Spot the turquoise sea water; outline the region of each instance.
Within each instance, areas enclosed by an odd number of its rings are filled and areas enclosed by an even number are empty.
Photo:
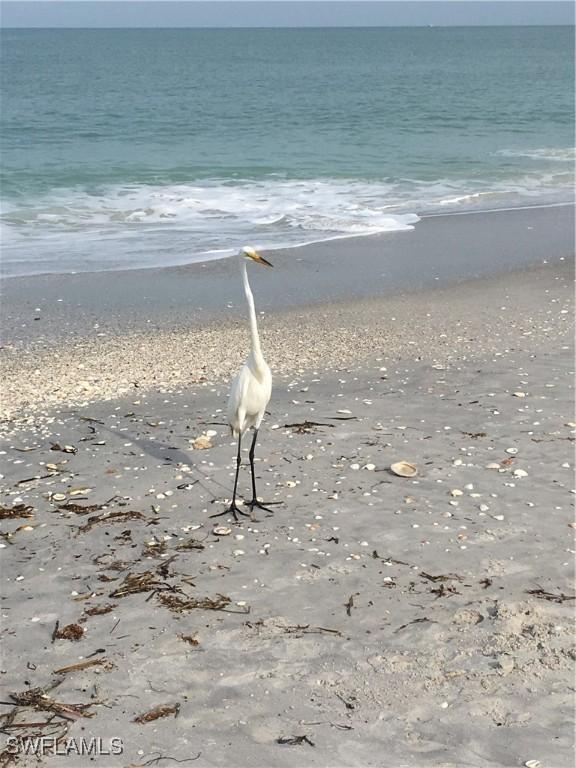
[[[574,173],[574,83],[573,28],[561,27],[490,28],[287,29],[275,30],[3,30],[1,34],[2,96],[2,259],[4,275],[109,269],[181,263],[228,254],[245,243],[268,247],[417,226],[418,213],[529,204],[570,199]]]

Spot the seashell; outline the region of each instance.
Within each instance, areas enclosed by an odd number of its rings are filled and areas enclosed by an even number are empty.
[[[220,536],[226,536],[231,534],[233,530],[229,527],[225,526],[217,526],[213,529],[212,533],[215,535]]]
[[[418,471],[416,466],[410,462],[404,461],[393,463],[390,467],[391,472],[398,476],[408,478],[415,477]]]
[[[375,469],[375,465],[372,463],[368,463],[362,468],[369,471],[374,471]]]
[[[528,477],[528,472],[522,469],[517,469],[513,471],[513,475],[518,478]]]
[[[463,495],[463,491],[459,489],[454,489],[450,491],[452,497],[459,497]]]
[[[521,391],[519,391],[513,393],[513,396],[518,398],[522,398],[526,397],[526,393]]]
[[[485,468],[488,469],[492,469],[499,470],[501,467],[501,465],[497,463],[493,462],[487,464]]]
[[[77,487],[69,490],[69,494],[70,496],[74,496],[83,495],[92,491],[93,489],[89,487]]]
[[[524,762],[524,764],[525,768],[542,768],[542,764],[539,760],[533,759]]]
[[[52,494],[52,499],[55,501],[65,501],[66,499],[66,495],[62,493],[54,493],[56,494]]]
[[[201,435],[192,441],[192,447],[197,450],[202,450],[212,448],[213,444],[209,436],[205,435]]]

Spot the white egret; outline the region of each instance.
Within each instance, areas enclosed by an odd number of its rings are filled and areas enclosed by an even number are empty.
[[[250,247],[244,247],[239,251],[240,267],[244,290],[248,306],[251,338],[251,350],[248,358],[232,382],[228,405],[228,420],[233,436],[238,437],[238,446],[233,496],[230,506],[223,512],[210,517],[217,517],[231,513],[237,522],[239,515],[248,515],[236,506],[236,497],[241,458],[241,444],[243,435],[252,427],[254,433],[249,453],[252,481],[252,499],[247,504],[251,511],[256,507],[267,511],[271,511],[257,500],[254,464],[254,454],[258,431],[271,396],[272,382],[271,372],[262,354],[257,323],[254,300],[247,275],[247,263],[252,262],[272,267],[273,265]]]

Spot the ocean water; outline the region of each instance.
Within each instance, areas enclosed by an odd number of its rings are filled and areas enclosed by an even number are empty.
[[[289,29],[271,30],[5,30],[1,31],[2,269],[4,276],[158,266],[226,256],[245,243],[271,248],[334,238],[417,227],[422,213],[552,203],[572,199],[574,178],[574,29],[565,27],[488,28]]]

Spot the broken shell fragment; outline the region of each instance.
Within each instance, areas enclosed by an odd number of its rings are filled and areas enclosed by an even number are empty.
[[[192,445],[194,449],[199,450],[209,449],[213,447],[213,443],[208,435],[201,435],[192,441]]]
[[[418,471],[416,466],[409,462],[405,461],[402,461],[391,464],[390,469],[394,475],[402,477],[410,478],[416,476]]]
[[[226,536],[231,534],[233,530],[229,527],[225,526],[217,526],[213,529],[212,533],[215,535],[220,536]]]

